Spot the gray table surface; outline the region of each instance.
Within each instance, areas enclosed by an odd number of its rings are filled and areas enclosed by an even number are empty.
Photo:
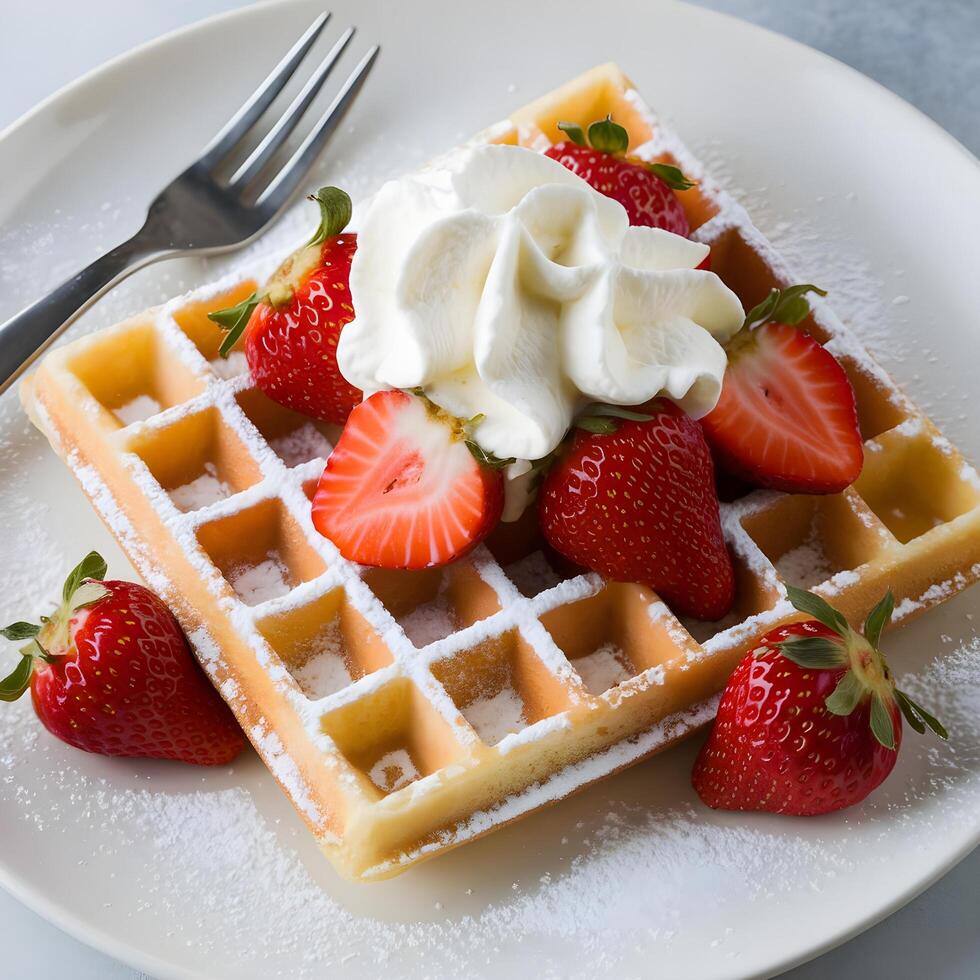
[[[980,0],[703,0],[700,5],[736,15],[794,38],[834,56],[882,83],[932,117],[978,156],[980,148]],[[0,130],[50,93],[105,60],[151,38],[216,13],[246,5],[245,0],[88,0],[71,4],[62,0],[0,1]],[[909,905],[873,929],[824,956],[783,976],[790,980],[931,976],[932,980],[972,980],[980,975],[980,918],[975,895],[980,888],[980,849]],[[29,980],[70,977],[74,980],[135,980],[141,975],[65,935],[0,891],[0,947],[5,951],[1,975]]]

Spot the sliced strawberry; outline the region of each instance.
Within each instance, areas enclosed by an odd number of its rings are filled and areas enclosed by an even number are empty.
[[[465,427],[422,398],[397,390],[378,392],[354,408],[321,477],[313,501],[313,521],[318,530],[338,547],[344,557],[362,564],[390,568],[423,568],[446,564],[466,554],[482,540],[499,521],[503,503],[503,478],[499,470],[478,461],[466,440]]]
[[[631,225],[659,228],[687,237],[691,231],[685,211],[674,191],[686,189],[694,185],[677,168],[666,164],[650,163],[627,156],[629,138],[627,130],[608,117],[589,126],[587,136],[580,126],[560,122],[559,127],[570,138],[548,147],[545,153],[582,178],[596,190],[617,201],[625,208]]]
[[[792,325],[804,317],[808,307],[798,305],[803,290],[815,287],[795,287],[765,301],[771,305],[770,313],[787,322],[766,322],[754,327],[759,308],[749,313],[745,326],[727,346],[729,360],[719,403],[701,422],[718,462],[730,473],[760,486],[791,492],[810,493],[838,493],[856,480],[863,465],[863,448],[853,388],[841,366],[812,336]]]

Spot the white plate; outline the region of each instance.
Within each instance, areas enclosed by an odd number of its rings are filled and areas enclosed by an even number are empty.
[[[840,815],[808,821],[707,812],[687,784],[696,744],[685,746],[391,882],[357,887],[338,881],[254,755],[222,772],[87,757],[54,741],[35,723],[28,701],[0,710],[0,881],[23,901],[76,936],[159,976],[299,977],[342,966],[344,976],[403,975],[745,977],[784,969],[850,937],[908,900],[965,855],[980,838],[980,654],[973,620],[980,594],[961,596],[889,638],[894,665],[952,729],[950,745],[909,735],[895,774],[866,804]],[[360,194],[594,63],[615,58],[794,258],[802,275],[831,289],[837,309],[973,460],[980,456],[980,434],[971,414],[977,352],[975,237],[980,218],[977,162],[928,120],[865,78],[806,48],[734,20],[678,5],[605,0],[601,15],[573,14],[567,3],[367,4],[337,0],[334,33],[351,19],[386,47],[378,69],[319,174]],[[249,8],[172,35],[112,63],[49,100],[0,138],[0,319],[137,226],[143,205],[195,152],[315,12],[315,2]],[[55,596],[64,570],[91,546],[103,549],[115,574],[129,568],[67,474],[7,397],[0,405],[0,619],[36,614],[42,596]],[[186,261],[144,271],[97,305],[76,330],[92,329],[213,276],[222,263]],[[279,249],[311,216],[290,216],[260,246]]]

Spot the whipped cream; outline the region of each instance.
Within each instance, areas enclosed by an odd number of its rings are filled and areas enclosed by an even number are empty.
[[[422,389],[432,401],[458,418],[482,417],[473,435],[483,449],[499,457],[532,460],[547,456],[564,437],[578,408],[590,401],[635,406],[663,392],[696,418],[711,410],[719,397],[726,359],[722,344],[739,329],[745,316],[738,298],[713,273],[695,270],[709,247],[658,229],[630,227],[625,209],[547,156],[517,146],[474,146],[434,167],[384,184],[363,215],[350,281],[356,318],[345,327],[338,344],[338,363],[344,376],[368,395],[383,388]]]

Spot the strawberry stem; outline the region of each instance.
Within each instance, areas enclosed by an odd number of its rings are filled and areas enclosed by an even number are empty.
[[[228,331],[223,339],[218,352],[222,358],[227,358],[237,343],[244,331],[255,309],[262,300],[257,292],[253,292],[249,297],[234,306],[209,313],[207,318],[217,324],[224,330]]]
[[[310,195],[308,199],[315,202],[319,205],[321,214],[320,223],[313,237],[309,240],[308,245],[318,245],[329,239],[342,233],[351,219],[352,213],[352,204],[349,195],[341,189],[333,186],[319,188],[315,195]]]
[[[611,113],[605,119],[592,123],[588,129],[588,140],[591,146],[598,151],[618,155],[625,154],[629,144],[629,135],[626,129],[612,120]]]
[[[27,690],[38,660],[48,664],[56,663],[57,657],[48,652],[45,643],[57,650],[67,647],[69,640],[68,631],[71,618],[76,611],[91,605],[109,593],[102,583],[107,571],[106,561],[93,550],[70,572],[63,585],[61,605],[51,617],[41,616],[41,625],[18,621],[0,630],[0,636],[12,641],[25,640],[30,641],[20,648],[21,660],[11,673],[0,681],[0,701],[14,701]]]
[[[939,721],[904,693],[896,689],[887,661],[879,648],[880,635],[893,616],[895,601],[890,589],[867,615],[863,636],[852,629],[843,615],[819,595],[787,585],[787,595],[794,608],[810,616],[836,634],[838,638],[812,636],[795,638],[778,643],[779,652],[804,669],[837,669],[850,665],[824,703],[827,710],[836,715],[847,716],[870,696],[870,728],[879,743],[890,750],[895,748],[894,722],[888,706],[892,698],[912,728],[921,735],[928,728],[943,739],[948,738],[947,730]]]
[[[663,163],[653,163],[648,165],[648,169],[656,176],[665,182],[672,190],[686,190],[696,186],[696,182],[689,179],[684,174],[677,166]]]
[[[810,305],[804,295],[810,291],[822,296],[827,296],[827,291],[812,284],[797,284],[784,289],[772,288],[766,298],[749,311],[743,324],[743,330],[769,322],[776,322],[797,326],[810,312]]]

